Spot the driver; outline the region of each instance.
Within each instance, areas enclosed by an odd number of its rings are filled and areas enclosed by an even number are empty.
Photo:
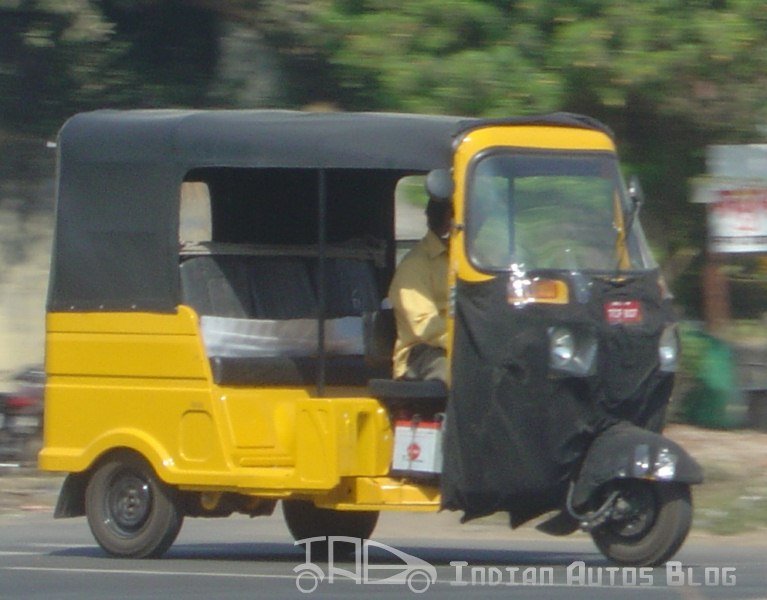
[[[449,200],[442,200],[431,197],[426,208],[428,231],[415,247],[406,254],[396,271],[389,290],[389,298],[395,313],[397,336],[393,357],[394,378],[410,380],[436,379],[447,382],[447,361],[446,357],[447,339],[446,322],[448,303],[448,261],[447,244],[452,222],[452,206]]]

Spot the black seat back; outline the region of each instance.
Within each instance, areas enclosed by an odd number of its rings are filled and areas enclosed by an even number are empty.
[[[189,257],[180,266],[183,300],[201,315],[236,318],[267,319],[279,320],[284,319],[313,318],[317,316],[317,298],[305,260],[300,258],[223,255]]]
[[[242,265],[246,273],[253,309],[250,317],[258,319],[271,319],[280,320],[287,319],[316,318],[318,309],[317,297],[305,259],[290,257],[244,257]]]
[[[234,318],[247,318],[254,312],[246,273],[241,267],[241,258],[234,256],[195,256],[182,262],[180,268],[180,277],[184,302],[193,308],[200,315],[211,315]]]
[[[326,261],[325,267],[326,295],[326,318],[335,318],[349,316],[360,316],[378,310],[379,298],[373,266],[370,262],[360,260],[337,258],[331,258]],[[320,284],[315,270],[313,279],[318,290]]]

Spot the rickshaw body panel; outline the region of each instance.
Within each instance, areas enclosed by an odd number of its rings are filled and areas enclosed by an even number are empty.
[[[388,417],[378,401],[364,396],[364,389],[347,388],[329,389],[327,398],[314,398],[306,388],[251,388],[218,386],[213,382],[194,310],[181,305],[176,315],[141,313],[51,313],[48,317],[47,367],[48,375],[45,447],[39,458],[44,470],[84,472],[114,449],[132,449],[146,458],[164,481],[188,489],[218,489],[254,494],[285,494],[291,491],[328,490],[338,486],[342,477],[374,477],[387,475],[393,435]]]

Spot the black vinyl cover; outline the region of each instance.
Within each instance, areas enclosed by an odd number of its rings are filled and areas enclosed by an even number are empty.
[[[596,436],[621,420],[660,430],[674,375],[659,371],[658,342],[665,325],[675,321],[668,301],[661,300],[656,271],[641,275],[612,281],[608,278],[590,280],[588,302],[559,306],[529,305],[519,308],[507,304],[507,275],[482,283],[458,282],[451,396],[447,411],[444,467],[441,484],[443,508],[464,511],[464,520],[508,510],[513,527],[555,508],[562,508],[568,483]],[[549,327],[563,325],[592,333],[599,340],[596,374],[587,378],[558,377],[549,371]],[[643,322],[635,325],[609,325],[603,316],[605,301],[640,300],[643,309]]]

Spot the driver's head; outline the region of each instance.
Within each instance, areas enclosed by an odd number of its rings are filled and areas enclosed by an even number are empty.
[[[453,214],[452,205],[449,201],[441,200],[437,200],[432,198],[428,202],[426,207],[427,225],[430,230],[435,233],[438,237],[443,238],[449,233]]]

